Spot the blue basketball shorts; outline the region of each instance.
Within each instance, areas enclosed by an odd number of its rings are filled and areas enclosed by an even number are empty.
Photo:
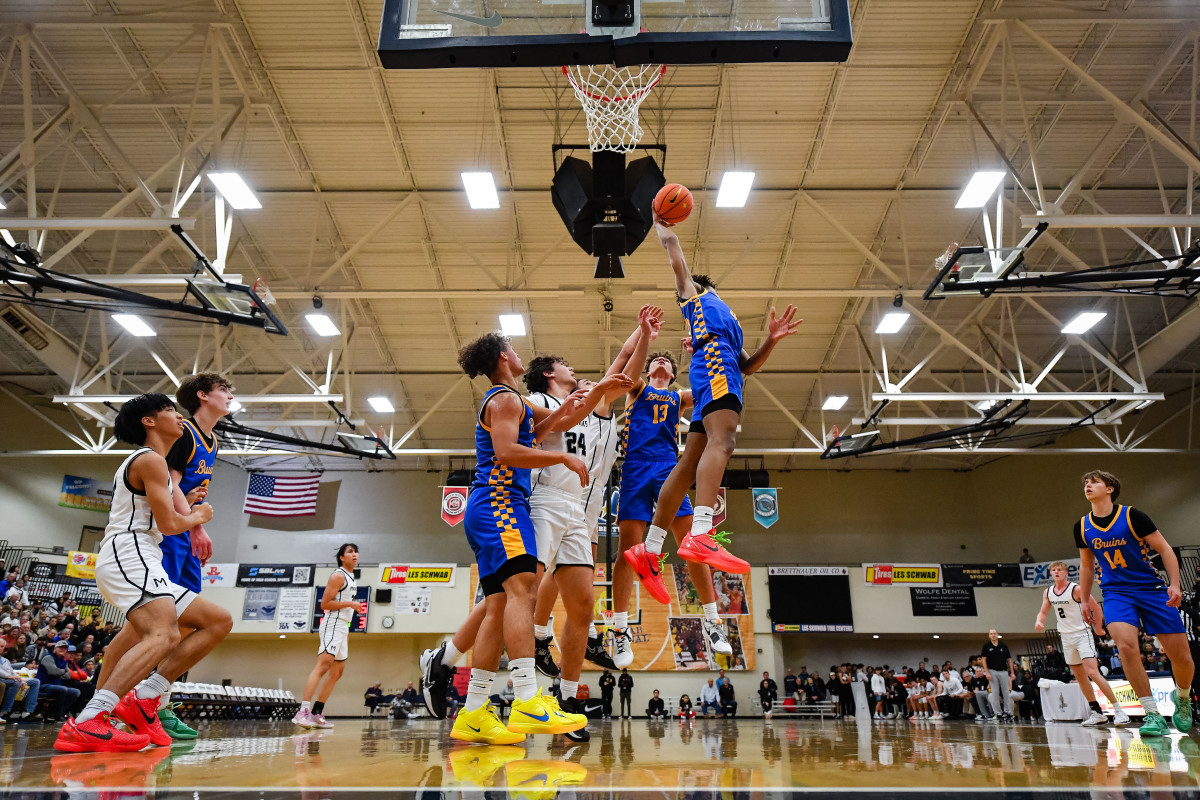
[[[1118,622],[1127,623],[1141,628],[1148,634],[1154,635],[1161,634],[1186,633],[1179,609],[1167,606],[1168,594],[1165,588],[1161,586],[1153,589],[1120,590],[1116,589],[1103,589],[1103,610],[1106,623]]]
[[[503,591],[503,582],[514,574],[536,571],[536,542],[535,531],[531,518],[528,498],[506,487],[476,487],[469,493],[464,520],[464,525],[468,541],[475,555],[485,596]]]
[[[651,521],[662,485],[675,465],[675,461],[626,461],[622,468],[617,518],[618,522],[626,520]],[[691,516],[693,512],[689,497],[685,495],[681,506],[675,517]]]
[[[176,535],[163,537],[160,547],[163,556],[162,565],[168,577],[176,584],[197,593],[201,592],[201,561],[193,554],[190,531],[186,531]]]
[[[722,347],[717,339],[711,339],[701,346],[699,352],[694,354],[689,366],[689,381],[693,397],[695,416],[702,419],[709,404],[714,401],[731,396],[737,400],[737,406],[740,410],[743,393],[743,381],[738,354],[733,353],[728,347]]]

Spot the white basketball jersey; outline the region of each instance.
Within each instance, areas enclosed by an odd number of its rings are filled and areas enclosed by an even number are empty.
[[[610,412],[610,416],[602,417],[594,413],[588,416],[582,424],[586,427],[587,456],[585,460],[589,470],[589,485],[585,491],[586,520],[590,521],[598,517],[603,504],[605,487],[618,455],[619,436],[616,428],[615,413]]]
[[[115,534],[128,532],[143,533],[152,537],[156,544],[161,544],[163,535],[158,529],[145,492],[135,490],[129,482],[128,471],[135,459],[154,450],[148,447],[138,449],[124,460],[115,473],[109,520],[105,531],[104,542]],[[173,491],[169,476],[167,482],[168,492]]]
[[[1052,611],[1055,616],[1059,633],[1076,633],[1088,630],[1088,625],[1084,622],[1081,611],[1083,605],[1074,599],[1073,594],[1077,583],[1069,582],[1062,595],[1057,594],[1053,585],[1046,589],[1046,595],[1052,607]]]
[[[345,583],[342,589],[338,591],[333,600],[337,602],[352,602],[356,600],[357,585],[353,574],[344,568],[339,566],[335,573],[343,576]],[[322,620],[322,624],[340,623],[348,627],[353,619],[354,608],[345,607],[336,610],[326,611]]]
[[[564,465],[556,464],[550,466],[533,469],[531,473],[531,491],[536,493],[539,487],[552,488],[581,498],[584,490],[578,476]],[[587,463],[589,458],[587,430],[587,419],[567,431],[547,434],[540,444],[542,450],[565,452],[578,456]],[[552,410],[557,409],[563,401],[546,393],[539,392],[531,394],[528,399],[536,405]]]

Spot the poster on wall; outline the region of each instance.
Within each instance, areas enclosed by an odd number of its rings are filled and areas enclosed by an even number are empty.
[[[1016,564],[942,564],[943,586],[1010,587],[1023,587],[1020,565]]]
[[[380,565],[380,574],[379,583],[388,586],[419,584],[426,584],[453,587],[455,583],[456,564],[418,564],[396,563]]]
[[[202,588],[217,587],[233,587],[237,579],[238,563],[225,563],[209,562],[201,567],[201,582]]]
[[[312,589],[308,587],[283,587],[278,590],[279,594],[276,616],[276,631],[280,633],[303,633],[307,631],[309,610],[312,606]]]
[[[430,586],[414,586],[406,585],[393,588],[394,604],[394,612],[398,615],[430,615],[432,590]]]
[[[109,513],[112,497],[112,485],[110,481],[102,481],[95,479],[69,475],[64,475],[58,503],[60,507],[74,508]]]
[[[1022,585],[1026,588],[1042,588],[1052,585],[1054,581],[1050,573],[1050,565],[1055,562],[1048,561],[1023,564],[1018,565],[1021,571]],[[1078,582],[1081,562],[1079,558],[1072,559],[1060,559],[1068,566],[1068,580]]]
[[[66,576],[94,582],[97,553],[74,551],[69,551],[65,572]]]
[[[279,598],[279,589],[252,588],[246,591],[243,604],[242,621],[270,621],[275,619]]]
[[[942,574],[941,565],[935,564],[863,564],[865,584],[872,586],[901,585],[914,585],[936,587],[942,585]]]
[[[237,564],[237,572],[236,585],[240,587],[283,586],[312,586],[315,565],[277,564]]]
[[[938,587],[934,588],[912,587],[910,593],[912,612],[913,616],[939,616],[972,617],[977,616],[974,587]]]

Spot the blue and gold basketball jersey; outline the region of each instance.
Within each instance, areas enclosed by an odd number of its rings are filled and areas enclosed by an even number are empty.
[[[621,438],[621,445],[627,461],[668,461],[674,463],[678,456],[676,433],[680,415],[681,393],[665,389],[659,390],[645,383],[627,408]]]
[[[1098,578],[1103,591],[1138,590],[1160,588],[1164,583],[1152,563],[1151,547],[1138,536],[1130,519],[1130,506],[1118,506],[1112,522],[1105,529],[1096,525],[1090,514],[1083,516],[1081,523],[1082,538],[1095,555]]]
[[[185,420],[183,424],[185,429],[185,436],[190,435],[192,442],[192,451],[185,469],[181,470],[180,488],[185,495],[194,488],[208,485],[212,477],[219,448],[217,439],[214,434],[210,445],[193,420]]]
[[[472,485],[474,489],[502,487],[510,488],[527,500],[531,491],[530,469],[513,467],[502,464],[495,454],[490,429],[484,422],[486,408],[491,399],[501,392],[512,392],[522,400],[523,414],[518,431],[518,444],[528,447],[534,447],[534,417],[528,402],[516,391],[504,385],[493,385],[485,394],[478,413],[475,437],[477,460],[475,477]]]
[[[706,289],[699,294],[680,303],[681,310],[691,329],[693,353],[688,372],[696,413],[702,417],[709,402],[732,394],[741,401],[743,381],[740,365],[743,342],[743,333],[737,317],[727,304],[712,290]]]

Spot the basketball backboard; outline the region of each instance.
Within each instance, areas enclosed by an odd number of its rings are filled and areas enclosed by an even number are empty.
[[[950,294],[976,291],[983,296],[990,296],[996,289],[998,283],[1017,273],[1023,264],[1025,255],[1047,227],[1047,223],[1042,222],[1029,231],[1016,246],[988,248],[983,246],[959,246],[937,262],[938,273],[923,295],[924,300],[943,298]]]
[[[548,67],[579,64],[693,64],[771,62],[837,62],[846,60],[852,42],[848,0],[757,0],[731,3],[725,0],[500,0],[385,0],[378,50],[383,67],[397,69],[485,67]],[[608,25],[610,14],[630,23],[626,27]]]
[[[254,292],[252,287],[235,283],[221,283],[201,276],[188,281],[187,288],[188,293],[201,307],[224,313],[229,318],[222,321],[231,321],[263,328],[268,333],[287,335],[286,328],[259,295]]]

